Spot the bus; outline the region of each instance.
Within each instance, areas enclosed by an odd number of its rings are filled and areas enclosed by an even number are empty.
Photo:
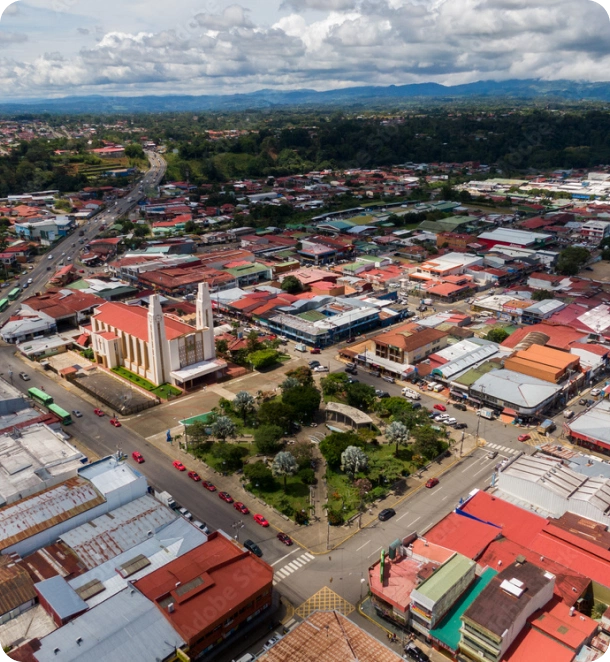
[[[14,288],[14,289],[10,291],[8,295],[8,300],[13,301],[17,299],[21,292],[21,288]]]
[[[60,420],[63,425],[68,425],[73,422],[70,414],[54,403],[47,406],[50,412],[56,415]]]
[[[9,302],[8,298],[5,298],[0,300],[0,312],[1,312],[5,311],[8,307],[9,306]]]
[[[37,388],[30,388],[28,391],[28,395],[35,401],[47,407],[53,404],[53,398],[49,395],[43,391]]]

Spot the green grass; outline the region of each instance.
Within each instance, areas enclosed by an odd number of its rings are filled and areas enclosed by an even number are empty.
[[[116,374],[125,379],[161,398],[166,399],[170,396],[177,396],[181,394],[181,391],[175,387],[169,384],[164,384],[157,387],[150,381],[120,366],[112,369]]]
[[[268,504],[292,518],[296,512],[304,510],[309,514],[309,489],[307,485],[303,484],[299,478],[295,477],[288,477],[286,484],[286,493],[284,493],[283,486],[283,478],[277,479],[276,489],[272,491],[265,491],[252,487],[251,492]]]
[[[211,450],[207,451],[200,449],[194,449],[189,449],[189,452],[200,459],[210,467],[220,473],[226,472],[228,474],[233,474],[234,470],[228,470],[223,464],[222,458],[215,457],[212,453]],[[246,449],[249,455],[243,457],[244,464],[247,462],[248,458],[256,454],[256,449],[253,444],[243,443],[238,444],[230,444]]]

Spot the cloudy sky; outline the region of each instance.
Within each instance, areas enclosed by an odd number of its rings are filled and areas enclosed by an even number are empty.
[[[610,21],[604,8],[590,0],[240,0],[236,3],[217,0],[22,0],[7,7],[0,22],[0,86],[3,98],[44,97],[97,93],[119,95],[178,93],[201,94],[244,92],[267,88],[320,90],[366,84],[383,85],[433,81],[450,85],[480,80],[520,78],[566,79],[594,81],[610,80]]]

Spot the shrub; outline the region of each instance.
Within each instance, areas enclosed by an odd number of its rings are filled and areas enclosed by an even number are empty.
[[[366,500],[371,502],[383,497],[388,493],[385,487],[377,486],[370,491],[366,496]]]
[[[308,523],[308,516],[307,514],[302,512],[303,511],[297,511],[295,514],[295,523],[300,525],[304,525]]]
[[[304,484],[309,485],[316,485],[317,481],[314,470],[310,468],[304,468],[298,472],[297,476]]]
[[[329,524],[332,526],[339,526],[343,524],[344,520],[342,513],[333,510],[329,510],[327,514]]]

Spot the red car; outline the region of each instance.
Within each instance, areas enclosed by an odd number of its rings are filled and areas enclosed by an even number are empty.
[[[172,464],[173,464],[173,467],[180,471],[186,471],[186,467],[183,464],[183,463],[177,460],[174,460]]]
[[[292,539],[286,534],[282,532],[277,533],[277,538],[284,544],[290,547],[293,543]]]
[[[445,406],[441,404],[436,404],[432,407],[435,409],[442,412],[446,412],[447,410]]]
[[[234,502],[233,507],[240,512],[245,515],[249,514],[249,509],[242,502],[236,501],[238,502]]]
[[[100,417],[106,416],[105,415],[104,411],[98,408],[97,408],[95,409],[94,410],[94,414],[95,414]]]
[[[201,480],[200,477],[197,472],[193,471],[189,471],[187,476],[196,482],[198,482]]]
[[[310,351],[311,354],[320,354],[321,352],[322,351],[318,348],[312,348]]]
[[[269,526],[269,522],[267,521],[265,517],[260,514],[255,514],[253,517],[255,522],[264,527],[268,527]]]
[[[117,428],[122,426],[121,422],[116,418],[111,418],[109,421],[112,426],[117,427]]]
[[[132,454],[132,458],[138,463],[143,463],[144,461],[144,459],[142,455],[138,451],[134,451]]]
[[[439,483],[439,479],[435,477],[434,478],[430,478],[426,483],[426,488],[432,488],[438,484]]]
[[[224,501],[230,504],[234,501],[230,494],[226,492],[220,492],[218,496]]]
[[[202,486],[206,489],[212,492],[215,492],[217,488],[214,484],[208,481],[204,480],[203,482],[202,480]]]
[[[525,442],[531,439],[531,436],[528,434],[523,434],[518,436],[518,441],[523,442]]]

